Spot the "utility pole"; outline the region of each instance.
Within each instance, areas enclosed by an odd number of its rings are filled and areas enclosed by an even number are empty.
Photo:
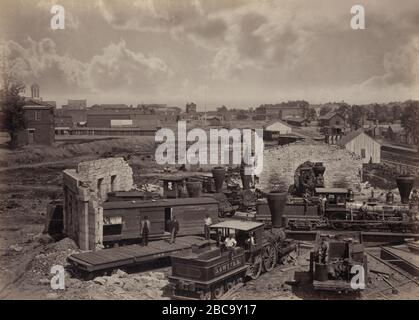
[[[207,85],[205,85],[204,92],[204,124],[206,127],[207,121]]]

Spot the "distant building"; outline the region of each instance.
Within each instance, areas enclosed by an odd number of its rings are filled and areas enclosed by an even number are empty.
[[[222,126],[224,123],[223,118],[220,116],[211,116],[206,118],[206,122],[208,126]]]
[[[43,102],[35,100],[29,100],[23,108],[26,125],[26,129],[20,130],[18,133],[18,145],[35,144],[51,145],[54,143],[55,135],[54,111],[54,107]],[[38,88],[38,94],[39,92],[39,86]]]
[[[293,126],[304,127],[308,126],[310,123],[310,121],[308,119],[299,117],[289,117],[284,119],[287,123],[293,125]]]
[[[363,163],[381,163],[381,144],[365,133],[362,128],[347,134],[337,141],[337,145],[343,147],[349,151],[354,153],[361,157]]]
[[[82,100],[70,100],[69,98],[67,105],[62,105],[62,109],[77,110],[83,110],[87,108],[87,101],[86,99]]]
[[[56,109],[56,116],[59,117],[71,117],[72,121],[72,126],[76,126],[87,121],[87,109]]]
[[[88,109],[91,110],[101,112],[110,111],[110,112],[118,110],[123,110],[132,109],[132,105],[131,107],[125,104],[99,104],[101,105],[96,104],[94,105],[93,105]]]
[[[285,102],[278,104],[267,104],[259,106],[255,111],[255,115],[253,118],[256,120],[267,120],[278,119],[285,120],[283,119],[294,117],[305,118],[306,110],[308,106],[308,103],[301,101],[293,101],[291,102]]]
[[[87,113],[87,127],[96,128],[128,127],[133,127],[140,128],[142,127],[153,128],[155,129],[160,126],[158,118],[155,114],[145,114],[140,111],[141,110],[129,109],[124,110],[115,110],[104,112],[100,111],[90,110]]]
[[[179,120],[179,116],[181,113],[181,109],[177,107],[170,107],[164,104],[142,104],[137,106],[137,110],[139,110],[145,114],[155,114],[160,122],[175,122]]]
[[[280,135],[288,135],[292,133],[292,127],[288,124],[287,123],[280,120],[276,120],[267,124],[263,129],[264,130],[263,135],[264,139],[270,141],[276,140],[278,139]]]
[[[338,128],[339,127],[344,128],[345,124],[345,120],[343,116],[337,112],[331,111],[323,115],[318,117],[319,125],[322,127],[334,127]]]
[[[186,113],[195,113],[197,112],[197,108],[196,104],[192,102],[193,103],[187,103],[186,106]]]
[[[71,116],[59,116],[55,115],[54,119],[55,127],[55,134],[58,135],[68,134],[69,133],[69,129],[73,127],[73,121]]]

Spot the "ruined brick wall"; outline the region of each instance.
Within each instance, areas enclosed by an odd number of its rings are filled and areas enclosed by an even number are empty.
[[[305,161],[318,162],[322,162],[326,169],[324,176],[326,187],[347,187],[355,188],[361,182],[362,174],[362,159],[343,148],[333,145],[329,145],[322,142],[300,141],[284,146],[280,146],[270,149],[265,149],[263,158],[264,164],[263,171],[260,177],[260,188],[264,191],[270,191],[273,187],[278,186],[285,191],[290,185],[294,183],[294,174],[297,167]]]
[[[77,169],[64,170],[63,174],[64,194],[64,225],[65,233],[77,243],[82,250],[92,250],[101,247],[103,240],[103,212],[102,203],[107,200],[107,193],[113,191],[130,191],[133,187],[133,174],[132,169],[126,161],[122,158],[107,158],[92,161],[88,161],[79,163]]]

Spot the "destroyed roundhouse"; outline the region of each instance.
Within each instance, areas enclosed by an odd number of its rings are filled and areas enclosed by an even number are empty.
[[[117,191],[127,191],[131,190],[133,186],[132,169],[123,158],[113,158],[79,163],[77,169],[68,169],[63,171],[64,201],[64,233],[76,242],[82,250],[94,249],[103,245],[103,208],[102,204],[107,198],[108,192]]]
[[[330,187],[353,188],[359,185],[362,180],[363,163],[361,157],[345,149],[335,145],[330,145],[319,142],[307,141],[299,141],[283,146],[278,146],[274,148],[265,149],[263,155],[263,169],[259,181],[260,187],[263,191],[268,192],[274,189],[288,190],[289,186],[294,183],[294,174],[297,168],[306,161],[317,162],[321,162],[327,168],[324,174],[324,185]]]

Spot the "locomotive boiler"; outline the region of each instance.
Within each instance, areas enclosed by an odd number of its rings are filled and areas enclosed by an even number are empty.
[[[296,173],[297,181],[307,181],[300,184],[300,190],[294,185],[289,189],[295,193],[289,194],[287,203],[278,219],[284,227],[291,229],[310,230],[325,228],[330,228],[338,230],[383,230],[397,232],[419,232],[419,213],[418,208],[419,200],[415,190],[413,196],[409,199],[413,186],[413,178],[404,176],[397,179],[397,184],[401,198],[400,202],[396,203],[392,192],[387,193],[386,201],[379,201],[372,196],[366,201],[355,200],[352,189],[316,187],[312,185],[314,173],[313,167],[303,165],[298,168]],[[297,196],[300,192],[304,192],[304,196]]]

